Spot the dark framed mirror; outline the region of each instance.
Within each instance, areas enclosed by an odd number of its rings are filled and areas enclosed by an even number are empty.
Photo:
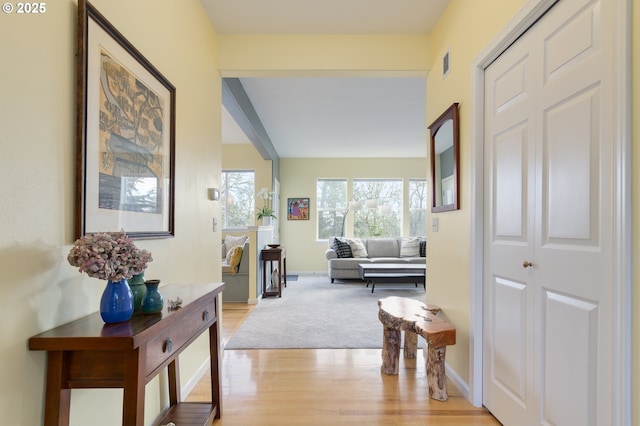
[[[430,134],[430,154],[432,189],[432,212],[439,212],[450,211],[459,209],[459,126],[458,103],[454,103],[429,126]]]

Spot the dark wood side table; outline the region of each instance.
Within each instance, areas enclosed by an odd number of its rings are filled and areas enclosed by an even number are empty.
[[[221,397],[222,393],[220,377],[221,358],[219,354],[219,309],[217,295],[225,288],[223,283],[209,284],[172,285],[159,288],[165,299],[165,307],[161,313],[150,315],[136,313],[128,322],[105,325],[98,313],[81,318],[30,338],[29,350],[47,350],[47,368],[44,425],[69,425],[71,389],[90,388],[123,388],[123,426],[144,426],[144,408],[145,386],[163,367],[168,367],[169,396],[170,406],[154,424],[163,425],[171,421],[179,425],[208,425],[222,414]],[[212,403],[181,403],[178,355],[201,334],[209,330]],[[183,300],[182,308],[172,311],[167,308],[167,301],[178,297]]]
[[[262,287],[262,297],[276,296],[281,297],[283,284],[286,288],[286,250],[282,245],[276,248],[268,247],[262,250],[261,253],[263,276]],[[278,262],[277,270],[278,274],[277,287],[273,287],[273,280],[267,281],[267,262],[269,262],[270,270],[271,274],[269,275],[269,279],[273,273],[273,262]],[[268,285],[269,282],[272,285]]]

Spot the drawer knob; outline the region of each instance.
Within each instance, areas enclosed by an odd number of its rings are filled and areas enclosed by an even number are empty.
[[[172,350],[173,343],[171,339],[168,337],[164,339],[163,350],[164,353],[171,352]]]
[[[204,310],[202,315],[203,321],[208,321],[209,319],[209,312],[208,310]]]

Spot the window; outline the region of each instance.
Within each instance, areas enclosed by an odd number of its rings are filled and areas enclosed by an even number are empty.
[[[426,236],[427,192],[426,179],[410,179],[409,184],[409,236]]]
[[[354,236],[358,238],[381,237],[399,237],[402,233],[402,179],[353,179],[353,198],[362,203],[362,209],[354,212]]]
[[[344,225],[347,201],[347,183],[346,179],[317,179],[317,215],[318,219],[317,223],[318,239],[328,239],[333,236],[339,236],[344,235]]]
[[[254,171],[222,171],[222,177],[221,192],[222,208],[223,228],[234,228],[245,227],[249,224],[254,224],[255,200],[255,175]]]

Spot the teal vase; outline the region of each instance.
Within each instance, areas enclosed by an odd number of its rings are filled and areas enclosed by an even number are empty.
[[[139,312],[142,308],[142,302],[143,298],[146,293],[146,288],[145,283],[144,272],[134,275],[128,280],[129,286],[133,295],[134,301],[134,312]]]
[[[146,289],[146,293],[142,300],[142,305],[141,309],[144,314],[152,314],[161,312],[163,308],[163,297],[159,291],[158,287],[160,283],[160,280],[146,280],[145,283]]]
[[[133,297],[130,289],[127,280],[123,278],[119,281],[113,281],[109,280],[102,295],[100,303],[100,314],[104,322],[108,324],[121,322],[129,320],[133,313]]]

